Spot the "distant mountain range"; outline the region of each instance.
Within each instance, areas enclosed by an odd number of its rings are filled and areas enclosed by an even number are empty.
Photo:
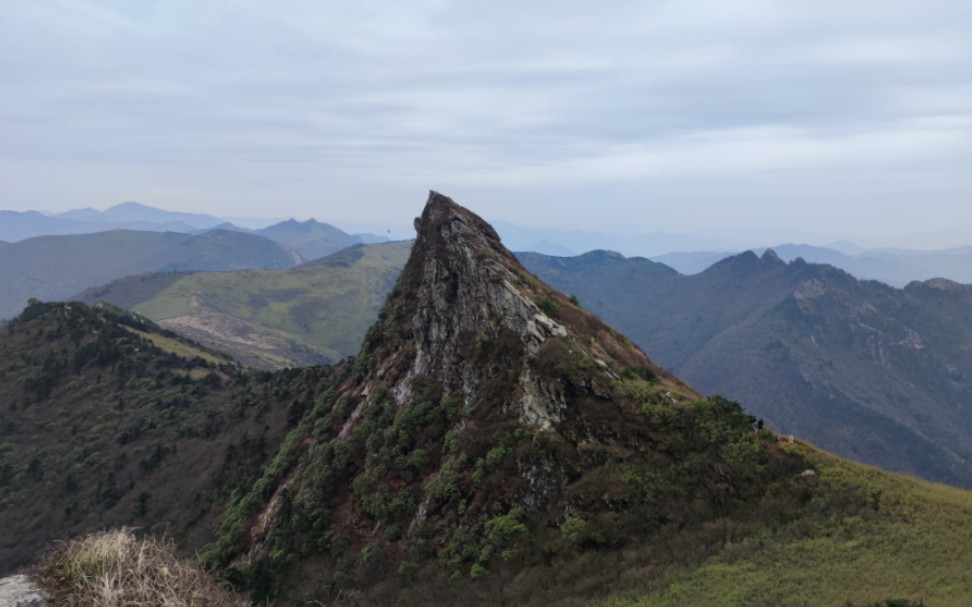
[[[0,230],[12,234],[21,228],[51,232],[64,231],[69,233],[18,239],[14,242],[0,242],[0,277],[5,287],[0,294],[0,319],[12,317],[26,305],[27,299],[58,300],[117,278],[153,272],[168,272],[188,270],[284,269],[325,256],[358,243],[385,241],[382,237],[369,234],[350,235],[328,224],[311,220],[300,222],[289,220],[254,231],[244,230],[212,216],[164,211],[136,203],[124,203],[102,212],[88,209],[67,212],[60,217],[51,217],[32,212],[22,213],[2,212],[14,217],[11,222],[0,222]],[[137,226],[139,230],[121,229],[117,226]]]
[[[154,223],[145,221],[125,222],[93,221],[81,221],[45,215],[34,211],[19,212],[11,211],[0,211],[0,241],[15,242],[39,236],[86,234],[118,229],[149,231],[191,232],[197,228],[181,222]]]
[[[793,261],[799,258],[812,263],[828,264],[844,270],[858,278],[880,281],[893,286],[902,287],[915,280],[926,280],[934,278],[946,278],[957,282],[972,283],[972,246],[936,251],[919,251],[899,249],[875,249],[847,248],[843,251],[832,248],[804,245],[784,244],[772,247],[776,254],[785,261]],[[721,260],[736,254],[728,252],[699,252],[681,253],[677,252],[651,257],[651,259],[665,264],[684,274],[697,274]],[[758,248],[753,251],[760,255],[767,248]]]
[[[66,298],[88,287],[126,276],[150,272],[192,270],[228,270],[250,268],[290,268],[303,261],[293,250],[260,236],[232,231],[217,230],[198,235],[169,232],[114,230],[91,234],[35,237],[0,247],[0,282],[5,286],[0,293],[0,318],[11,317],[24,308],[28,299],[57,300]]]
[[[85,208],[52,215],[31,211],[22,212],[0,211],[0,242],[14,242],[35,236],[91,233],[116,229],[197,233],[218,229],[255,233],[292,248],[306,260],[317,259],[356,243],[376,243],[409,237],[397,227],[394,232],[371,225],[361,225],[357,228],[379,231],[381,235],[366,232],[352,234],[313,219],[302,222],[290,219],[269,226],[253,218],[221,218],[205,214],[168,211],[136,202],[125,202],[101,211]],[[506,246],[513,250],[568,257],[594,250],[613,250],[628,256],[642,256],[665,264],[684,274],[699,273],[718,261],[742,251],[727,241],[669,232],[621,233],[529,227],[498,221],[493,223]],[[879,280],[893,286],[902,287],[912,281],[939,277],[961,282],[972,282],[972,246],[933,251],[886,248],[867,249],[850,242],[835,242],[827,246],[799,244],[780,244],[771,247],[782,260],[791,261],[799,257],[809,262],[830,264],[863,279]],[[751,249],[758,254],[770,247],[756,247]]]
[[[335,362],[356,352],[365,331],[376,315],[398,276],[411,248],[410,241],[384,244],[356,245],[329,256],[286,271],[263,271],[249,270],[230,272],[165,273],[126,277],[86,291],[73,298],[90,303],[106,302],[132,310],[202,344],[228,353],[247,365],[269,369]]]
[[[707,393],[718,393],[747,403],[748,408],[783,433],[794,433],[847,457],[972,488],[972,419],[966,410],[972,401],[972,287],[941,279],[913,283],[901,290],[873,281],[861,281],[834,267],[797,261],[787,263],[771,250],[759,257],[751,252],[726,258],[698,274],[686,277],[657,262],[600,251],[573,258],[559,258],[530,253],[518,254],[527,268],[556,288],[576,295],[583,306],[622,330],[666,367]]]
[[[596,250],[615,251],[629,257],[646,257],[665,264],[683,274],[696,274],[725,258],[738,254],[747,249],[731,248],[712,239],[683,234],[656,232],[637,234],[623,234],[579,230],[573,231],[518,226],[504,222],[494,222],[505,245],[516,251],[534,252],[557,257],[569,257]],[[782,260],[791,261],[801,257],[807,262],[833,265],[863,279],[879,280],[893,286],[902,287],[914,280],[926,280],[939,277],[965,283],[972,282],[972,246],[930,251],[885,248],[867,249],[850,242],[835,242],[828,246],[817,246],[802,244],[784,244],[751,248],[757,255],[771,247]]]
[[[635,233],[620,234],[587,230],[566,230],[547,228],[525,227],[502,221],[494,221],[493,223],[505,246],[516,251],[532,251],[559,256],[570,256],[596,249],[607,249],[619,251],[631,255],[659,255],[673,251],[688,251],[705,249],[712,246],[712,240],[689,235],[663,232]]]
[[[333,365],[254,373],[139,316],[105,305],[32,302],[0,335],[0,575],[29,563],[55,540],[123,526],[169,538],[258,605],[566,606],[571,605],[831,605],[968,605],[971,493],[856,465],[766,427],[735,402],[700,392],[653,361],[628,338],[579,305],[597,299],[647,309],[668,278],[693,281],[684,295],[710,300],[693,308],[688,298],[668,304],[668,323],[694,345],[730,340],[753,325],[775,330],[778,315],[792,327],[751,348],[745,338],[727,352],[743,362],[728,372],[804,359],[798,345],[853,352],[860,343],[904,381],[935,372],[939,358],[908,358],[933,347],[952,357],[929,306],[953,306],[943,317],[964,312],[969,288],[942,281],[911,287],[913,298],[903,303],[893,289],[826,267],[746,254],[717,264],[703,282],[650,262],[601,253],[572,260],[535,259],[568,283],[576,263],[603,279],[577,300],[532,276],[480,217],[433,191],[418,222],[408,259],[355,358]],[[856,407],[837,396],[838,405],[816,411],[828,426],[846,429],[851,443],[867,443],[866,430],[839,415]],[[395,245],[358,245],[310,265],[350,268]],[[922,422],[937,432],[961,421],[963,399],[957,398]],[[272,308],[301,295],[298,271],[280,271]],[[67,565],[99,581],[108,569],[99,550]],[[140,551],[132,558],[168,584],[175,564],[155,565]],[[836,357],[830,365],[848,395],[857,371]],[[957,428],[939,437],[946,459],[961,439]],[[75,584],[59,575],[39,580],[72,593]],[[881,416],[866,418],[877,436],[888,436]],[[887,448],[911,453],[907,433]],[[909,310],[909,330],[889,314]],[[640,267],[656,282],[641,284]],[[737,282],[756,293],[736,293]],[[963,382],[958,368],[948,380]]]
[[[963,412],[972,395],[972,287],[937,279],[898,289],[873,281],[861,281],[834,267],[797,261],[786,263],[774,253],[733,255],[697,275],[685,276],[658,262],[601,251],[567,259],[524,252],[518,255],[527,268],[563,292],[577,295],[582,306],[623,330],[661,364],[705,391],[739,399],[773,426],[859,460],[963,486],[972,486],[972,426]],[[265,369],[339,358],[352,352],[407,256],[408,243],[357,246],[311,264],[283,272],[202,273],[185,276],[132,277],[85,293],[81,299],[91,302],[102,300],[127,307],[176,331]]]
[[[204,214],[169,211],[135,202],[125,202],[101,211],[91,208],[78,209],[56,214],[46,214],[35,211],[0,211],[0,242],[14,242],[38,236],[85,234],[120,229],[163,232],[200,233],[214,229],[258,233],[283,244],[311,247],[304,259],[313,259],[358,242],[386,242],[387,238],[368,233],[352,236],[330,225],[312,220],[300,223],[291,219],[271,225],[272,221],[249,218],[226,219]],[[314,248],[311,231],[335,243],[342,239],[350,240],[340,248],[325,247],[326,252],[320,255]],[[296,238],[301,239],[293,243],[289,240]],[[242,227],[233,221],[248,225]]]
[[[189,226],[193,229],[208,229],[224,224],[227,220],[204,214],[169,211],[130,201],[118,204],[103,211],[98,211],[92,208],[78,209],[55,215],[55,217],[81,222],[133,223],[140,222],[155,224],[179,223]]]

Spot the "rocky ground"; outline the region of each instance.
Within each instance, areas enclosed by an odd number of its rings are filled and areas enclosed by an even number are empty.
[[[0,607],[43,607],[47,605],[42,591],[25,575],[20,574],[0,579]]]

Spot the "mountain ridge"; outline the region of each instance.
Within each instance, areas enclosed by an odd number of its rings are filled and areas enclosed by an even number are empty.
[[[966,401],[963,390],[972,374],[972,362],[962,346],[964,318],[969,318],[967,289],[945,280],[929,280],[897,289],[871,281],[861,281],[836,268],[796,260],[786,263],[766,251],[728,258],[706,272],[687,277],[653,261],[600,250],[570,259],[517,254],[527,265],[563,292],[576,294],[584,306],[623,330],[646,350],[653,351],[663,366],[685,375],[704,390],[745,401],[753,412],[783,431],[805,437],[846,457],[962,486],[972,483],[961,462],[969,459],[968,435],[972,434],[951,404]],[[332,360],[355,354],[369,322],[393,283],[396,260],[386,256],[375,268],[390,280],[379,285],[359,281],[355,251],[367,251],[365,260],[378,251],[365,247],[309,264],[279,285],[260,291],[252,277],[232,288],[235,274],[199,276],[135,309],[175,330],[180,328],[166,319],[193,313],[181,311],[188,296],[198,292],[210,311],[237,317],[248,296],[276,310],[303,302],[293,319],[303,324],[255,315],[241,316],[256,331],[272,328],[277,342],[270,367],[299,364],[315,351]],[[358,286],[352,303],[328,285],[328,276],[344,273]],[[910,329],[925,337],[926,349],[912,350],[909,359],[897,342],[908,343]],[[357,328],[354,336],[321,333],[321,327],[337,325]],[[308,280],[317,273],[320,297],[307,298]],[[840,298],[807,298],[819,288],[842,294]],[[218,348],[218,336],[188,333]],[[309,345],[288,352],[286,342],[295,339]],[[860,318],[861,310],[875,309],[878,321]],[[130,279],[132,292],[140,291],[143,279]],[[814,336],[814,332],[830,325],[845,327]],[[342,306],[353,306],[358,321],[341,311]],[[790,300],[801,281],[800,301]]]
[[[360,237],[351,235],[330,224],[319,222],[313,219],[302,222],[291,219],[256,231],[260,235],[290,247],[308,261],[323,257],[345,248],[363,242]]]
[[[927,280],[937,277],[943,277],[960,282],[972,282],[972,272],[968,269],[972,260],[972,247],[962,247],[934,251],[898,249],[866,249],[844,245],[842,250],[825,247],[801,244],[780,244],[769,248],[775,251],[782,260],[789,262],[801,258],[808,262],[829,265],[839,268],[862,280],[876,280],[901,289],[913,280]],[[736,252],[701,252],[673,252],[651,257],[652,260],[664,263],[687,275],[698,274],[719,261],[740,254]],[[760,247],[751,250],[762,253],[767,247]]]
[[[225,222],[225,220],[206,214],[188,212],[170,211],[154,207],[133,201],[127,201],[109,207],[103,211],[98,211],[92,208],[78,209],[54,215],[56,217],[86,222],[129,223],[140,223],[161,224],[178,223],[189,227],[189,229],[209,229]]]
[[[144,232],[124,230],[112,230],[94,234],[42,236],[25,240],[0,248],[0,278],[6,287],[0,294],[0,317],[10,317],[21,311],[30,297],[47,300],[66,298],[88,287],[128,275],[154,271],[176,271],[194,269],[288,268],[297,265],[302,259],[288,248],[256,235],[229,231],[213,231],[198,235],[170,232]]]
[[[433,192],[417,225],[419,236],[407,264],[356,358],[341,365],[262,374],[204,366],[204,350],[160,333],[144,320],[78,304],[32,304],[21,317],[0,331],[0,390],[17,398],[17,413],[0,409],[0,484],[6,543],[22,547],[39,521],[62,531],[59,509],[97,515],[110,497],[110,526],[143,520],[159,526],[167,516],[184,550],[215,536],[202,558],[263,604],[271,596],[278,607],[316,602],[337,605],[713,605],[868,605],[890,597],[923,597],[939,607],[965,606],[972,495],[841,461],[802,442],[777,435],[721,396],[700,399],[694,389],[656,366],[627,339],[524,270],[479,217]],[[111,449],[110,423],[127,429],[124,440]],[[37,431],[52,433],[38,452]],[[44,500],[26,492],[48,490]]]
[[[764,260],[751,253],[725,259],[699,274],[683,276],[648,270],[644,260],[617,258],[603,263],[520,254],[526,266],[556,287],[574,293],[594,311],[652,351],[668,367],[702,389],[746,402],[752,411],[782,431],[810,438],[819,445],[847,457],[961,486],[972,486],[965,462],[970,461],[970,428],[955,407],[969,398],[972,360],[962,346],[971,334],[968,290],[953,282],[935,279],[896,289],[879,282],[859,280],[836,268],[801,261]],[[609,302],[601,294],[615,293]]]
[[[257,598],[276,595],[287,605],[337,591],[398,592],[412,575],[435,576],[443,570],[474,578],[508,569],[507,562],[543,571],[551,555],[570,560],[586,550],[613,548],[722,515],[743,518],[742,503],[772,519],[799,492],[800,472],[809,466],[803,457],[780,448],[772,434],[758,433],[737,405],[719,398],[704,400],[691,387],[660,368],[628,340],[525,271],[488,223],[434,191],[416,224],[417,238],[409,259],[376,324],[368,331],[351,375],[341,380],[333,395],[304,417],[253,492],[231,505],[218,543],[206,557],[213,566],[231,568],[233,580],[253,588]],[[405,579],[376,579],[376,571],[412,571]],[[644,494],[645,473],[665,480]],[[779,502],[769,494],[793,486]],[[739,450],[729,464],[721,449]]]
[[[103,301],[125,307],[154,320],[163,326],[216,349],[225,351],[244,364],[258,368],[273,369],[334,361],[357,354],[364,333],[376,317],[386,295],[394,284],[408,255],[410,242],[352,246],[332,255],[285,270],[223,272],[190,274],[167,273],[123,278],[78,294],[76,298],[91,304]]]

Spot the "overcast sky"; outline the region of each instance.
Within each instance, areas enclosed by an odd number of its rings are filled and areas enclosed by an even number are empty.
[[[90,206],[101,209],[129,199],[164,208],[212,213],[410,224],[431,188],[447,194],[487,218],[528,225],[638,232],[658,231],[752,235],[817,241],[844,237],[866,245],[943,246],[972,243],[972,3],[967,0],[714,0],[557,2],[413,0],[3,0],[0,21],[0,208],[62,210]]]

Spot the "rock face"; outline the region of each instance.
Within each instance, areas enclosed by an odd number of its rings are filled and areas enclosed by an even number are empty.
[[[303,420],[258,486],[229,511],[215,560],[247,572],[275,572],[282,603],[318,600],[341,588],[371,586],[392,571],[409,572],[436,563],[460,575],[503,569],[514,555],[519,566],[538,563],[579,550],[622,546],[650,535],[665,525],[680,526],[733,512],[743,500],[759,499],[774,474],[796,477],[807,466],[760,439],[736,405],[719,399],[703,402],[692,388],[655,366],[635,345],[580,308],[577,301],[544,285],[521,266],[484,220],[434,191],[416,222],[417,240],[400,279],[364,342],[353,368]],[[743,458],[733,464],[723,463],[722,452]],[[296,561],[303,575],[286,577]],[[316,589],[301,585],[306,578],[320,581]]]
[[[506,378],[515,375],[518,388],[513,402],[499,403],[503,408],[516,407],[523,425],[531,429],[554,430],[562,418],[566,385],[553,385],[531,371],[531,364],[551,337],[568,344],[573,356],[593,360],[597,372],[587,385],[577,385],[570,388],[586,393],[616,381],[622,368],[640,365],[662,374],[638,349],[606,327],[589,318],[563,296],[533,278],[501,243],[497,233],[480,217],[433,191],[421,217],[416,219],[417,239],[399,285],[393,292],[383,318],[372,335],[393,333],[400,327],[404,332],[404,348],[385,357],[380,346],[371,352],[366,345],[363,357],[383,360],[374,377],[393,395],[396,406],[403,406],[413,397],[416,380],[435,377],[446,395],[461,399],[463,406],[476,408],[483,395],[491,392],[482,388],[499,374]],[[500,342],[520,353],[518,368],[486,364],[488,350]],[[340,435],[345,438],[360,414],[358,409]],[[679,391],[694,398],[691,388],[679,382]],[[364,381],[363,394],[367,394],[376,382]],[[371,401],[365,397],[359,407],[366,407]],[[613,370],[606,362],[615,362]]]
[[[0,579],[0,607],[46,607],[47,603],[43,592],[25,575],[16,575]]]

